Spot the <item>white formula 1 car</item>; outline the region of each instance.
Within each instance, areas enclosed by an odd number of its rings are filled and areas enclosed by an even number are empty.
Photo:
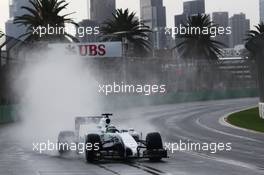
[[[75,118],[75,132],[69,131],[64,131],[60,132],[58,139],[59,151],[60,154],[70,151],[69,147],[65,147],[65,144],[69,144],[74,141],[76,144],[83,143],[84,147],[85,147],[84,151],[87,162],[92,162],[107,158],[114,159],[121,159],[126,160],[132,158],[148,158],[152,161],[159,161],[163,158],[167,158],[167,151],[163,147],[162,139],[159,133],[156,132],[147,134],[146,139],[142,141],[142,133],[141,135],[134,131],[134,129],[122,130],[118,130],[115,126],[111,124],[110,116],[113,114],[103,114],[100,116],[78,117]],[[95,120],[99,123],[94,124]]]

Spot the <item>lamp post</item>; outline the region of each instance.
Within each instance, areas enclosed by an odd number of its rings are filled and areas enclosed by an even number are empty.
[[[121,37],[122,41],[122,67],[123,81],[126,85],[127,81],[127,59],[128,55],[127,53],[129,49],[128,43],[130,42],[128,41],[127,36],[132,32],[130,31],[120,31],[118,32],[112,33],[112,35]]]
[[[2,47],[0,47],[0,70],[2,66]],[[5,35],[4,34],[0,29],[0,39],[3,39],[1,38]]]

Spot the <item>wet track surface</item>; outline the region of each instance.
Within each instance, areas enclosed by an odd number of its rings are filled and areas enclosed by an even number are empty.
[[[185,152],[181,152],[177,151],[169,155],[171,157],[155,164],[143,159],[129,162],[111,161],[105,161],[95,164],[87,164],[81,156],[73,156],[61,157],[56,154],[50,155],[38,154],[29,149],[24,147],[22,143],[9,137],[10,133],[16,125],[8,125],[0,127],[0,175],[109,175],[173,175],[239,175],[243,174],[248,175],[264,175],[264,134],[251,133],[219,124],[219,118],[230,112],[257,105],[257,99],[239,99],[237,100],[228,100],[169,105],[132,109],[125,111],[117,112],[118,117],[113,120],[121,126],[124,125],[128,127],[133,127],[137,130],[145,132],[155,131],[159,131],[164,138],[164,142],[178,142],[180,139],[195,142],[215,142],[232,143],[232,150],[213,154],[201,151],[197,152],[193,151]]]

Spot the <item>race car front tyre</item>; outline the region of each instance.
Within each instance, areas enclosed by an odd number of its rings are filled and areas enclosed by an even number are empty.
[[[161,136],[159,133],[149,133],[148,135],[147,133],[146,140],[146,145],[147,151],[150,153],[154,151],[152,150],[159,150],[163,149],[163,146]],[[151,155],[153,154],[149,155],[150,162],[151,161],[160,161],[162,158],[162,156],[156,155]]]
[[[97,160],[99,160],[100,155],[100,151],[102,147],[101,139],[99,135],[97,134],[89,134],[86,139],[85,146],[90,145],[91,147],[85,149],[85,153],[86,161],[91,163]]]

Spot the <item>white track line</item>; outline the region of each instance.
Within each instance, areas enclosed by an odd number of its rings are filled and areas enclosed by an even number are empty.
[[[205,125],[200,122],[200,118],[199,117],[196,121],[196,124],[205,129],[210,131],[225,135],[237,138],[246,140],[260,143],[264,143],[263,142],[255,139],[239,135],[232,134],[227,132],[222,131],[212,128],[209,127]]]
[[[241,130],[247,132],[249,132],[255,134],[260,134],[264,136],[264,133],[248,129],[239,127],[231,124],[227,122],[227,118],[231,115],[235,113],[237,113],[243,111],[248,110],[252,108],[256,107],[258,106],[253,106],[243,109],[231,112],[225,115],[220,118],[219,117],[219,122],[221,125],[229,127],[235,129]]]

